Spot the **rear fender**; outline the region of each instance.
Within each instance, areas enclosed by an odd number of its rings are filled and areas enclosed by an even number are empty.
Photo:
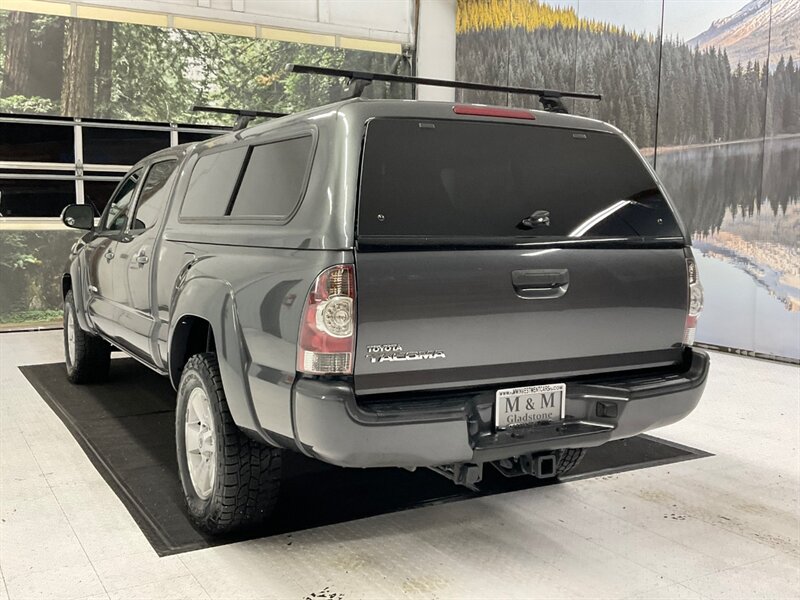
[[[202,277],[187,280],[176,292],[173,305],[168,347],[171,351],[177,326],[184,317],[191,316],[206,320],[210,325],[213,333],[222,381],[231,414],[236,424],[258,439],[274,445],[258,424],[246,375],[251,359],[242,333],[233,290],[228,282]],[[171,364],[171,356],[167,356],[170,363],[170,375],[173,386],[177,389],[179,382],[179,375]]]

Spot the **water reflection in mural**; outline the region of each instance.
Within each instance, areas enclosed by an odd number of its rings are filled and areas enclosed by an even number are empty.
[[[800,226],[800,136],[775,138],[766,144],[762,141],[728,144],[659,153],[657,163],[660,174],[670,185],[670,192],[693,236],[695,248],[706,258],[700,264],[706,295],[707,309],[699,323],[698,338],[727,346],[756,349],[763,353],[796,357],[800,335],[800,249],[797,242]]]

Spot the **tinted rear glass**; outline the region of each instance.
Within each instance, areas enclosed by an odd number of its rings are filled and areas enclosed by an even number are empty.
[[[197,162],[192,172],[183,204],[181,210],[181,217],[222,217],[226,214],[247,150],[246,146],[234,149],[218,152],[201,157]]]
[[[675,218],[642,161],[623,139],[613,134],[538,126],[449,120],[375,119],[368,126],[362,168],[359,210],[359,236],[527,238],[645,238],[682,236]]]
[[[259,145],[253,147],[230,215],[235,217],[250,216],[285,217],[292,213],[299,202],[305,182],[312,141],[311,135]]]

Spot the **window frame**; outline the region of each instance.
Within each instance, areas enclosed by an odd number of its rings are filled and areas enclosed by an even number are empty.
[[[276,132],[272,135],[260,137],[257,142],[229,145],[197,154],[191,167],[191,171],[187,176],[189,182],[200,159],[213,154],[245,147],[247,150],[238,174],[226,208],[225,215],[217,217],[185,216],[183,212],[188,190],[184,192],[178,212],[178,222],[182,224],[255,224],[281,226],[290,222],[297,213],[305,198],[307,192],[318,143],[318,132],[316,127],[308,126],[301,129],[295,129],[288,131]],[[303,138],[310,137],[311,143],[297,201],[289,214],[277,216],[234,216],[230,214],[234,206],[247,168],[253,153],[254,148],[280,142]]]
[[[135,165],[120,181],[107,202],[102,214],[100,215],[98,224],[100,228],[96,232],[98,236],[109,237],[120,237],[126,234],[130,223],[130,216],[124,230],[110,229],[105,228],[106,220],[110,211],[112,204],[118,193],[126,181],[139,171],[146,172],[146,165]],[[138,196],[144,179],[142,176],[136,183],[132,193],[133,195],[132,201],[131,216],[132,216],[138,202]]]
[[[124,165],[85,163],[83,132],[85,128],[153,131],[169,133],[171,143],[160,151],[179,145],[179,133],[195,133],[208,135],[210,139],[231,132],[228,127],[216,125],[119,120],[96,118],[83,118],[49,115],[0,112],[0,123],[40,125],[55,127],[69,127],[73,134],[74,160],[70,162],[59,162],[0,160],[0,184],[4,180],[26,179],[33,181],[56,179],[73,182],[76,204],[87,204],[84,182],[112,182],[118,185],[137,167],[146,163],[147,156],[133,164]],[[45,228],[65,228],[58,214],[26,215],[0,216],[0,227],[8,226],[15,227],[15,223],[36,223]],[[104,208],[96,218],[98,227],[105,212]],[[24,173],[14,172],[21,169],[28,171]],[[116,192],[116,185],[111,195]]]
[[[170,200],[176,184],[177,177],[168,191],[164,211],[162,212],[161,221],[152,226],[142,229],[132,229],[130,226],[135,219],[139,209],[139,205],[144,184],[149,176],[154,166],[161,163],[170,162],[176,163],[174,169],[179,169],[179,158],[176,156],[168,156],[166,157],[157,157],[145,163],[142,168],[146,169],[144,175],[137,186],[136,195],[134,202],[133,211],[124,232],[126,236],[134,237],[152,230],[162,224],[166,218],[166,214]],[[175,170],[170,174],[170,178],[175,174]]]
[[[19,221],[39,221],[52,218],[47,214],[41,215],[31,215],[32,210],[25,215],[7,214],[9,208],[4,203],[9,201],[15,209],[15,192],[19,194],[20,188],[27,186],[31,188],[42,187],[51,188],[46,191],[38,191],[37,196],[47,194],[66,194],[69,201],[61,207],[61,211],[68,206],[77,202],[77,196],[75,190],[75,177],[68,175],[61,175],[51,172],[35,175],[27,173],[11,173],[7,176],[0,177],[0,223]],[[39,208],[46,205],[42,198],[31,198],[24,205]],[[63,190],[51,189],[63,186]]]
[[[245,143],[238,143],[217,147],[213,147],[207,151],[203,151],[190,157],[190,169],[184,177],[186,178],[186,185],[178,209],[178,223],[216,223],[225,222],[225,217],[220,217],[186,216],[183,213],[192,179],[198,164],[203,158],[228,151],[232,151],[244,148],[245,152],[229,198],[225,209],[231,205],[231,199],[238,191],[239,181],[243,173],[243,169],[247,162],[249,153],[249,145]]]
[[[15,154],[13,158],[0,158],[0,165],[20,165],[35,168],[39,166],[61,169],[66,166],[74,168],[81,158],[78,153],[76,138],[75,124],[65,119],[52,118],[46,119],[26,119],[27,115],[22,114],[18,117],[10,113],[0,113],[0,125],[31,127],[38,128],[49,127],[56,131],[58,127],[70,127],[70,133],[68,142],[71,146],[72,160],[60,160],[51,156],[49,161],[35,158],[19,159],[19,154]]]
[[[81,127],[81,158],[85,170],[96,170],[101,171],[121,166],[139,164],[144,158],[174,146],[172,138],[172,129],[163,127],[111,127],[106,125],[89,122],[82,122]],[[132,163],[120,162],[96,162],[86,160],[87,147],[99,146],[103,143],[108,144],[113,138],[105,139],[101,141],[91,141],[91,135],[97,132],[104,133],[108,132],[137,133],[164,134],[169,142],[167,146],[160,146],[141,157]]]

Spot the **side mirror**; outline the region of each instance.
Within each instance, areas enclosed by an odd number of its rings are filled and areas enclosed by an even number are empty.
[[[94,209],[89,205],[72,204],[65,207],[61,215],[61,220],[66,226],[77,229],[92,230],[94,226]]]

